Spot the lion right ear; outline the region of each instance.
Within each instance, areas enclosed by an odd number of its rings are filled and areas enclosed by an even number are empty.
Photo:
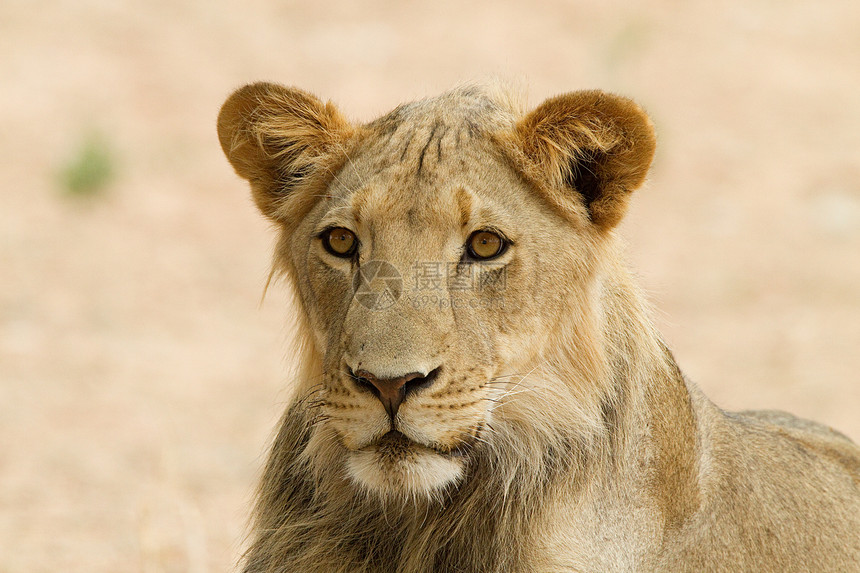
[[[244,86],[233,93],[222,106],[217,121],[218,135],[222,149],[238,175],[249,181],[256,204],[264,215],[274,219],[278,218],[279,208],[292,191],[330,163],[330,158],[351,134],[352,127],[331,103],[324,104],[314,96],[297,89],[262,82]]]
[[[644,111],[633,100],[601,91],[579,91],[549,99],[523,118],[516,126],[515,142],[526,159],[526,167],[535,179],[542,181],[549,199],[564,210],[581,212],[584,205],[590,223],[601,229],[611,229],[623,218],[630,194],[643,183],[653,157],[656,143],[653,125]]]

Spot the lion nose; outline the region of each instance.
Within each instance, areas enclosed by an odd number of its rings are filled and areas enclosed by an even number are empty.
[[[376,396],[382,403],[392,422],[407,395],[419,389],[430,386],[438,376],[440,368],[436,368],[427,374],[415,372],[392,378],[380,378],[365,370],[361,370],[354,372],[350,371],[350,375],[359,387],[368,390]]]

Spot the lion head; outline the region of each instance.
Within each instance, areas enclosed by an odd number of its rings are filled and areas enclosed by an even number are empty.
[[[498,90],[469,87],[403,106],[366,125],[349,124],[334,106],[296,89],[261,82],[239,89],[225,102],[218,120],[220,143],[237,173],[250,182],[257,206],[280,230],[274,266],[288,277],[297,294],[306,373],[297,396],[306,405],[309,435],[303,456],[319,475],[337,466],[359,490],[383,497],[431,496],[464,482],[476,457],[503,441],[509,449],[519,427],[580,427],[596,421],[609,389],[600,387],[607,360],[600,347],[602,317],[596,315],[604,250],[612,248],[612,229],[623,216],[630,193],[643,182],[654,151],[653,127],[644,112],[629,99],[597,91],[577,92],[550,99],[526,115],[511,97]],[[530,380],[565,380],[536,391]],[[562,376],[529,376],[547,370],[563,370]],[[530,448],[530,439],[520,439],[517,448]]]

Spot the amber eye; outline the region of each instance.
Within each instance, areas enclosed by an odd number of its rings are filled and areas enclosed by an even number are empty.
[[[353,232],[345,228],[337,227],[324,231],[321,236],[324,248],[330,253],[335,256],[345,258],[351,257],[354,254],[358,244],[357,238]]]
[[[501,236],[493,232],[484,230],[473,232],[467,243],[468,254],[473,258],[479,260],[484,260],[491,259],[501,254],[505,249],[507,244]]]

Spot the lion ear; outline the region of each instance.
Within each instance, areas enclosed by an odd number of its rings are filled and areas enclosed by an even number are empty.
[[[266,217],[277,218],[278,208],[287,196],[325,164],[327,159],[350,135],[352,128],[331,103],[324,104],[314,96],[297,89],[262,82],[244,86],[232,94],[223,105],[218,116],[217,127],[221,147],[237,174],[249,181],[256,204]]]
[[[549,99],[519,121],[516,127],[517,140],[533,170],[547,184],[553,200],[563,204],[570,201],[572,190],[580,203],[586,207],[591,222],[601,228],[608,229],[614,227],[624,215],[630,194],[643,183],[653,157],[656,143],[653,125],[644,111],[630,99],[599,91],[579,91]]]

